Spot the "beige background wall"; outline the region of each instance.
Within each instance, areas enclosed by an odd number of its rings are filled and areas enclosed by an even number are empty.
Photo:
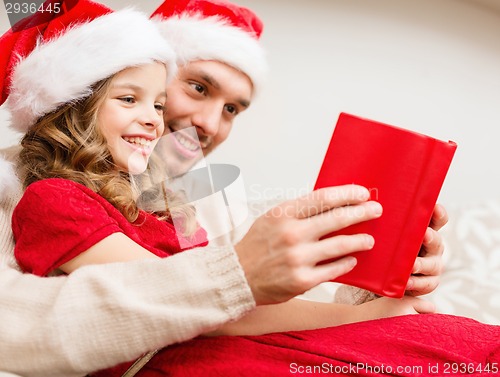
[[[251,199],[275,196],[295,196],[312,188],[337,117],[339,112],[344,111],[429,134],[438,138],[455,140],[460,146],[440,199],[445,204],[460,201],[473,201],[486,198],[500,198],[500,173],[497,168],[500,161],[500,31],[500,6],[497,2],[460,0],[238,0],[237,3],[249,6],[259,13],[266,25],[262,42],[268,50],[271,72],[267,86],[248,112],[237,121],[229,142],[214,153],[210,161],[232,163],[240,167]],[[149,13],[162,1],[156,0],[131,1],[107,0],[102,2],[116,8],[132,4]],[[0,127],[0,148],[16,142],[18,136],[4,126]],[[0,3],[0,33],[9,27],[4,8]],[[0,109],[0,123],[7,124],[8,118],[4,105]]]

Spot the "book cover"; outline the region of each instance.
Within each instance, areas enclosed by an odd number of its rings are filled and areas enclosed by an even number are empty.
[[[383,207],[383,214],[380,218],[351,226],[342,230],[328,235],[367,233],[374,237],[375,245],[371,250],[352,253],[359,260],[354,270],[332,281],[360,287],[386,297],[402,297],[429,223],[442,186],[457,147],[453,141],[445,142],[422,134],[341,112],[315,185],[315,189],[346,184],[358,184],[369,189],[372,200],[378,201]]]

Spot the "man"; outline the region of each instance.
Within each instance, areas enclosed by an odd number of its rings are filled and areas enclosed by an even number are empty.
[[[68,276],[45,279],[19,273],[12,258],[13,241],[10,229],[10,215],[20,195],[21,189],[13,171],[18,149],[3,150],[4,161],[0,165],[2,262],[0,268],[0,303],[4,309],[0,315],[0,367],[6,371],[23,375],[77,376],[135,358],[145,351],[189,339],[241,317],[258,305],[283,302],[334,276],[348,272],[354,265],[353,258],[343,258],[329,265],[316,266],[318,261],[369,248],[372,240],[359,234],[334,245],[335,240],[318,242],[319,235],[376,217],[378,208],[367,202],[367,190],[351,186],[326,189],[283,204],[272,215],[260,217],[239,244],[232,246],[190,250],[164,260],[153,260],[85,267]],[[222,57],[209,62],[195,56],[184,62],[178,77],[170,87],[167,117],[170,130],[178,130],[186,125],[195,126],[204,151],[208,153],[225,140],[237,113],[242,111],[250,104],[256,82],[255,76]],[[439,275],[441,244],[438,233],[427,231],[434,237],[431,242],[426,241],[423,248],[435,257],[419,259],[421,264],[432,258],[438,268],[435,272],[426,265],[420,272],[429,275]],[[0,65],[5,72],[14,66],[15,45],[4,46],[4,38],[0,42]],[[256,21],[256,17],[249,11],[214,1],[213,11],[226,19],[228,9]],[[95,3],[81,0],[69,12],[83,12],[95,7]],[[446,223],[446,214],[439,210],[435,212],[436,229]],[[303,213],[313,214],[319,206],[325,210],[324,214],[308,219]],[[329,216],[329,211],[348,205],[340,216]],[[8,85],[2,81],[2,103],[8,95]],[[364,208],[364,217],[355,216],[358,207]],[[240,26],[225,26],[235,28],[240,36]],[[50,27],[50,21],[38,28]],[[427,284],[415,283],[415,287],[423,287]],[[188,6],[178,1],[179,8]],[[424,290],[432,290],[431,284]]]
[[[165,123],[167,132],[174,133],[174,137],[168,138],[168,142],[172,142],[165,158],[172,168],[170,172],[173,176],[185,173],[203,156],[207,155],[227,139],[236,116],[248,108],[255,93],[261,87],[266,70],[263,52],[256,42],[262,32],[263,26],[260,20],[250,13],[245,17],[243,8],[230,4],[224,4],[218,9],[211,1],[205,8],[200,1],[165,1],[151,16],[160,21],[160,27],[165,37],[178,53],[179,71],[177,76],[169,86]],[[432,291],[437,287],[442,268],[441,255],[443,247],[440,236],[436,231],[447,223],[447,215],[445,209],[439,205],[435,208],[431,226],[426,233],[421,258],[417,258],[408,286],[407,294],[416,295],[423,295]],[[223,25],[211,19],[218,12],[224,15],[230,26]],[[201,153],[193,153],[191,145],[201,146]],[[239,35],[234,25],[245,31]],[[190,146],[185,146],[184,138],[192,142]],[[219,49],[205,47],[219,45]],[[190,135],[194,128],[197,135]]]

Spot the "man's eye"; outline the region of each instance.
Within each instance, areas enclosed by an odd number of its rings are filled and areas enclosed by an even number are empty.
[[[235,106],[231,105],[226,105],[226,111],[231,114],[234,115],[238,114],[237,113],[237,108]]]

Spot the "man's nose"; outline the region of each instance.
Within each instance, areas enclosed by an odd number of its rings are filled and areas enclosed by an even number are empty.
[[[204,135],[214,137],[218,132],[220,127],[222,112],[222,106],[211,104],[213,105],[206,106],[193,117],[193,122],[195,126],[201,129]]]

